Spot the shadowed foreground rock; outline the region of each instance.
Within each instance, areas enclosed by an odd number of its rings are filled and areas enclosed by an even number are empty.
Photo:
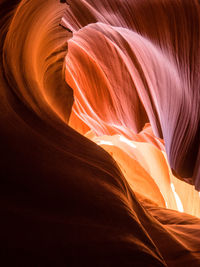
[[[199,196],[192,185],[199,190],[199,119],[200,115],[199,96],[199,19],[200,12],[198,1],[136,0],[132,1],[104,0],[78,0],[70,1],[66,4],[56,0],[42,1],[33,0],[13,1],[0,0],[0,10],[1,48],[0,97],[0,151],[1,155],[0,166],[0,208],[1,214],[0,229],[0,266],[181,266],[185,265],[200,266],[200,243]],[[175,189],[179,194],[184,212],[179,212]]]

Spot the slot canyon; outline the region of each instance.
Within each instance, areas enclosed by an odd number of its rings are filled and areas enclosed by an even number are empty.
[[[200,266],[200,1],[196,0],[40,0],[0,0],[0,47],[1,51],[0,92],[0,177],[1,181],[0,192],[1,219],[0,224],[0,266],[40,267],[47,266],[65,267],[88,266],[114,267],[139,266],[143,267],[165,266],[174,267],[185,266],[196,267]]]

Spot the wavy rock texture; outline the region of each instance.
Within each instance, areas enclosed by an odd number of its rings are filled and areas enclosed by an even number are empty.
[[[200,204],[199,192],[195,191],[200,189],[199,148],[200,126],[199,83],[199,32],[200,6],[198,1],[176,0],[75,0],[71,1],[43,0],[32,0],[12,1],[0,0],[1,53],[0,92],[1,153],[0,170],[1,183],[0,192],[1,220],[0,241],[2,266],[182,266],[186,264],[199,267],[200,261]]]

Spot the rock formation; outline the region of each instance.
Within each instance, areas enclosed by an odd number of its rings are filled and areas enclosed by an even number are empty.
[[[200,5],[198,0],[72,0],[65,1],[50,0],[0,0],[0,47],[1,51],[0,94],[0,150],[1,155],[0,166],[1,228],[0,232],[1,266],[182,266],[186,264],[193,266],[200,266],[200,155],[200,86],[199,82],[200,32]]]

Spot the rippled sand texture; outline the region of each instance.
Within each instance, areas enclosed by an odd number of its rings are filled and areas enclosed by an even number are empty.
[[[192,266],[200,266],[200,178],[200,94],[199,81],[200,5],[197,0],[72,0],[65,1],[49,0],[0,0],[1,65],[0,80],[0,175],[1,179],[0,262],[1,266],[181,266],[188,264]]]

